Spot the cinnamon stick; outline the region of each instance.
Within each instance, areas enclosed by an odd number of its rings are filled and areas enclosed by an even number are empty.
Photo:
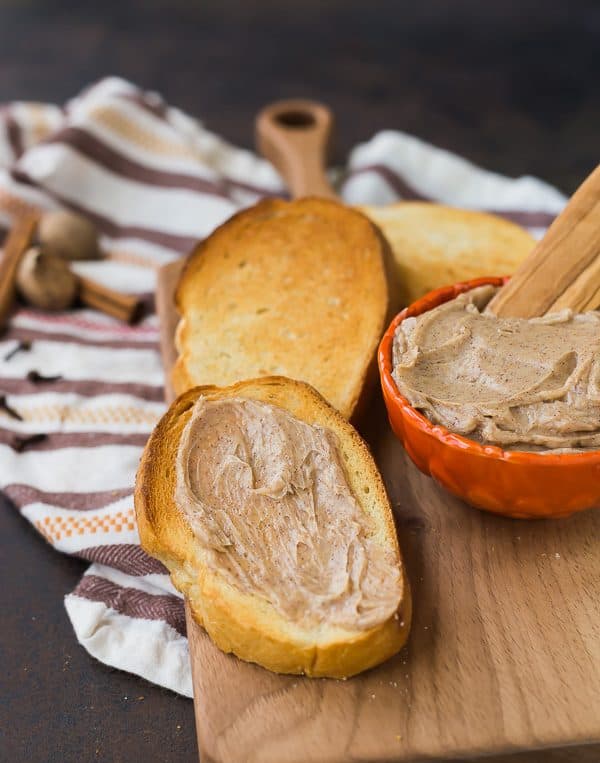
[[[38,214],[29,214],[19,219],[13,226],[8,234],[4,247],[3,257],[0,261],[0,330],[4,328],[15,301],[15,284],[16,274],[20,259],[31,243],[37,226]]]
[[[143,305],[142,300],[134,295],[127,295],[109,288],[86,278],[79,278],[79,299],[88,306],[101,311],[116,318],[129,323],[135,322],[140,316]]]
[[[578,310],[580,304],[586,305],[594,300],[593,280],[597,271],[584,272],[600,255],[600,164],[575,193],[560,215],[554,221],[543,238],[517,270],[509,281],[492,299],[486,309],[498,316],[531,318],[544,315],[558,305]]]
[[[600,253],[557,299],[550,307],[547,312],[555,312],[565,308],[570,308],[576,312],[581,312],[598,309],[600,306]]]

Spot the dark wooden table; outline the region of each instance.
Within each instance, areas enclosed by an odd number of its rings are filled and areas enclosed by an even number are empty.
[[[512,175],[535,174],[570,192],[598,161],[598,131],[600,123],[600,8],[596,1],[555,3],[530,0],[425,0],[406,2],[339,0],[301,2],[207,0],[203,2],[106,0],[102,3],[4,0],[0,5],[0,102],[22,99],[62,102],[97,77],[114,72],[163,93],[170,102],[202,118],[209,127],[240,145],[252,146],[252,119],[258,108],[271,99],[301,95],[328,101],[337,114],[339,139],[334,159],[342,162],[352,145],[386,126],[406,130],[495,170]],[[0,555],[2,578],[0,589],[0,760],[20,763],[87,761],[194,761],[195,740],[191,702],[95,662],[77,645],[61,600],[75,585],[86,565],[53,552],[7,503],[0,507]]]

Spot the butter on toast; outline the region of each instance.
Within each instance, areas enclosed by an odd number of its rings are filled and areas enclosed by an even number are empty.
[[[193,388],[178,398],[159,422],[146,445],[136,479],[135,508],[142,547],[166,565],[177,588],[186,596],[196,621],[203,626],[219,648],[277,672],[345,678],[380,663],[400,650],[408,635],[411,616],[411,597],[401,558],[390,504],[380,474],[366,445],[346,419],[309,385],[281,377],[265,377],[222,388],[211,386]],[[278,435],[274,459],[266,455],[266,468],[259,458],[269,446],[269,438],[254,435],[239,417],[222,425],[210,418],[204,436],[192,428],[197,407],[225,401],[233,405],[245,400],[290,415],[291,429]],[[305,585],[321,616],[308,621],[301,606],[296,615],[253,583],[269,564],[279,567],[270,584],[284,596]],[[308,424],[310,438],[328,432],[336,451],[314,450],[294,468],[280,458],[281,444]],[[353,522],[323,502],[323,488],[313,481],[332,460],[339,466],[330,484],[341,491],[344,482],[353,497]],[[181,480],[193,480],[198,468],[205,468],[195,500],[213,507],[206,513],[186,513],[178,501]],[[293,501],[303,493],[311,511],[298,510],[291,515],[282,510],[283,495]],[[384,595],[385,606],[367,622],[360,620],[371,599]],[[215,442],[225,442],[224,470],[211,468]],[[342,620],[336,615],[339,597],[350,596],[350,614]],[[248,523],[248,501],[259,501],[259,509],[253,521]],[[315,574],[314,553],[319,553],[326,572]],[[333,539],[343,534],[348,542],[342,554]],[[373,572],[372,583],[363,593],[362,582]],[[193,448],[195,465],[185,472]],[[223,520],[225,493],[231,500]],[[334,580],[333,593],[323,583],[326,579]],[[244,535],[250,535],[254,543],[243,545]],[[348,569],[357,574],[345,584]],[[182,441],[185,454],[179,456]]]

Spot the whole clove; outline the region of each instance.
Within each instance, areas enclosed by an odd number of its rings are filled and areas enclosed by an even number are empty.
[[[13,408],[8,404],[5,395],[0,395],[0,410],[2,410],[6,413],[12,418],[23,422],[23,417]]]
[[[44,375],[35,370],[31,370],[26,376],[27,380],[35,384],[38,383],[49,383],[58,381],[64,378],[60,375]]]
[[[48,435],[44,433],[39,433],[26,436],[21,436],[15,435],[13,438],[11,443],[14,450],[18,452],[22,452],[31,445],[41,442],[47,439]]]
[[[13,358],[18,352],[23,351],[27,351],[31,350],[31,342],[27,340],[21,340],[5,355],[4,360],[7,361]]]

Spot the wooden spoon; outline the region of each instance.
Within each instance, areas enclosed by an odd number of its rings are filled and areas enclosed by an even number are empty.
[[[257,146],[264,157],[270,161],[283,177],[294,198],[310,195],[340,200],[326,177],[326,163],[333,126],[333,117],[331,112],[325,105],[309,100],[296,99],[280,101],[269,105],[258,114],[255,125]]]
[[[576,311],[597,309],[600,305],[600,164],[577,190],[561,213],[552,224],[545,235],[519,267],[510,280],[494,297],[486,309],[498,316],[529,318],[539,316],[565,308],[570,308]]]

